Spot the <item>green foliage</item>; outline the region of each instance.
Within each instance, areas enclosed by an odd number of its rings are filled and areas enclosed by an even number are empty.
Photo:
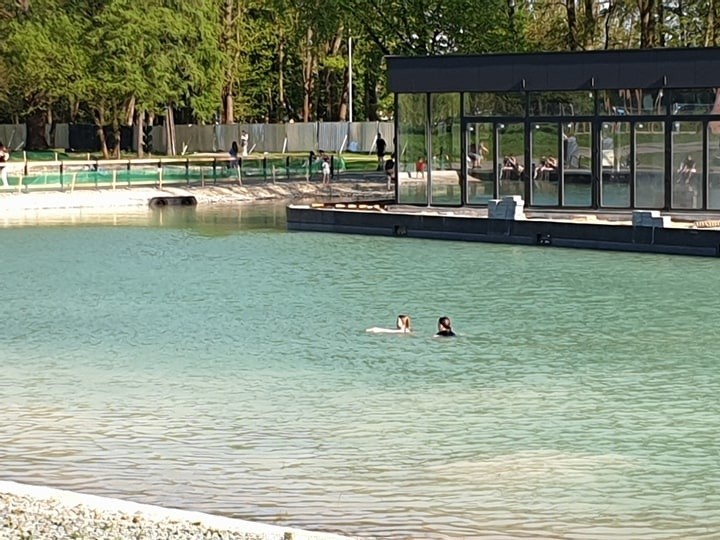
[[[162,115],[168,106],[190,111],[195,122],[215,121],[228,95],[237,120],[338,119],[347,106],[348,38],[353,36],[353,109],[355,121],[393,115],[393,98],[387,91],[384,55],[431,55],[540,50],[627,48],[646,43],[675,47],[717,45],[720,29],[716,1],[672,3],[650,0],[571,1],[499,0],[287,0],[41,0],[24,1],[0,0],[0,117],[23,117],[52,110],[54,117],[75,117],[77,111],[103,113],[105,124],[126,122],[134,109]],[[475,103],[484,107],[510,106],[496,98],[494,103]]]
[[[79,95],[86,82],[83,75],[86,58],[84,50],[79,44],[81,39],[81,26],[70,14],[59,12],[54,17],[17,19],[8,23],[8,37],[2,42],[2,50],[7,77],[6,82],[7,90],[14,99],[14,104],[18,112],[27,114],[56,102],[63,98]]]

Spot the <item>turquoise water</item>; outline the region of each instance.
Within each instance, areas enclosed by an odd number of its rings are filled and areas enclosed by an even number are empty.
[[[0,427],[2,478],[368,538],[521,538],[644,539],[717,538],[720,534],[720,371],[717,352],[717,261],[709,259],[324,234],[285,232],[282,205],[153,212],[54,219],[52,226],[26,225],[0,229],[3,299],[0,303]],[[367,326],[391,326],[399,312],[410,313],[417,333],[411,336],[366,334]],[[438,315],[452,316],[459,339],[431,339]]]

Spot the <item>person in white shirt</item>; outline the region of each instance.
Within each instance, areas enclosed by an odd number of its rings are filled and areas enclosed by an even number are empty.
[[[0,179],[4,188],[9,186],[7,175],[7,171],[6,164],[10,157],[10,153],[8,148],[0,141]]]

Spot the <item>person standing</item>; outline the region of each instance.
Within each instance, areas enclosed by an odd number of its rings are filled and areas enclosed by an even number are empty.
[[[9,187],[6,164],[9,160],[10,156],[9,149],[5,146],[3,142],[0,142],[0,179],[2,182],[3,187]]]
[[[230,160],[228,166],[233,169],[238,167],[238,158],[239,150],[237,141],[233,141],[230,148],[229,152]]]
[[[330,159],[328,156],[324,156],[322,163],[322,186],[329,186],[330,182],[330,174],[331,172]]]
[[[241,147],[242,155],[244,157],[248,156],[249,135],[244,129],[241,133],[240,143]]]
[[[386,154],[387,144],[383,137],[381,133],[378,132],[375,145],[376,147],[376,152],[378,160],[378,164],[377,168],[378,172],[383,170],[385,152]]]

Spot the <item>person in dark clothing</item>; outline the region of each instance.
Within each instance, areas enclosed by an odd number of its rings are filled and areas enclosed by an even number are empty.
[[[229,168],[238,168],[238,161],[239,149],[237,141],[233,141],[230,149],[228,153],[231,159],[229,160],[228,165]]]
[[[392,188],[395,176],[395,165],[394,154],[392,154],[389,159],[385,162],[384,167],[386,175],[387,183],[387,189],[389,192]]]
[[[387,148],[387,144],[383,137],[381,133],[378,133],[375,145],[376,145],[376,152],[378,159],[378,164],[377,171],[383,171],[384,158]]]
[[[452,337],[456,336],[452,328],[451,322],[449,317],[440,317],[438,321],[438,331],[435,335],[435,337]]]

